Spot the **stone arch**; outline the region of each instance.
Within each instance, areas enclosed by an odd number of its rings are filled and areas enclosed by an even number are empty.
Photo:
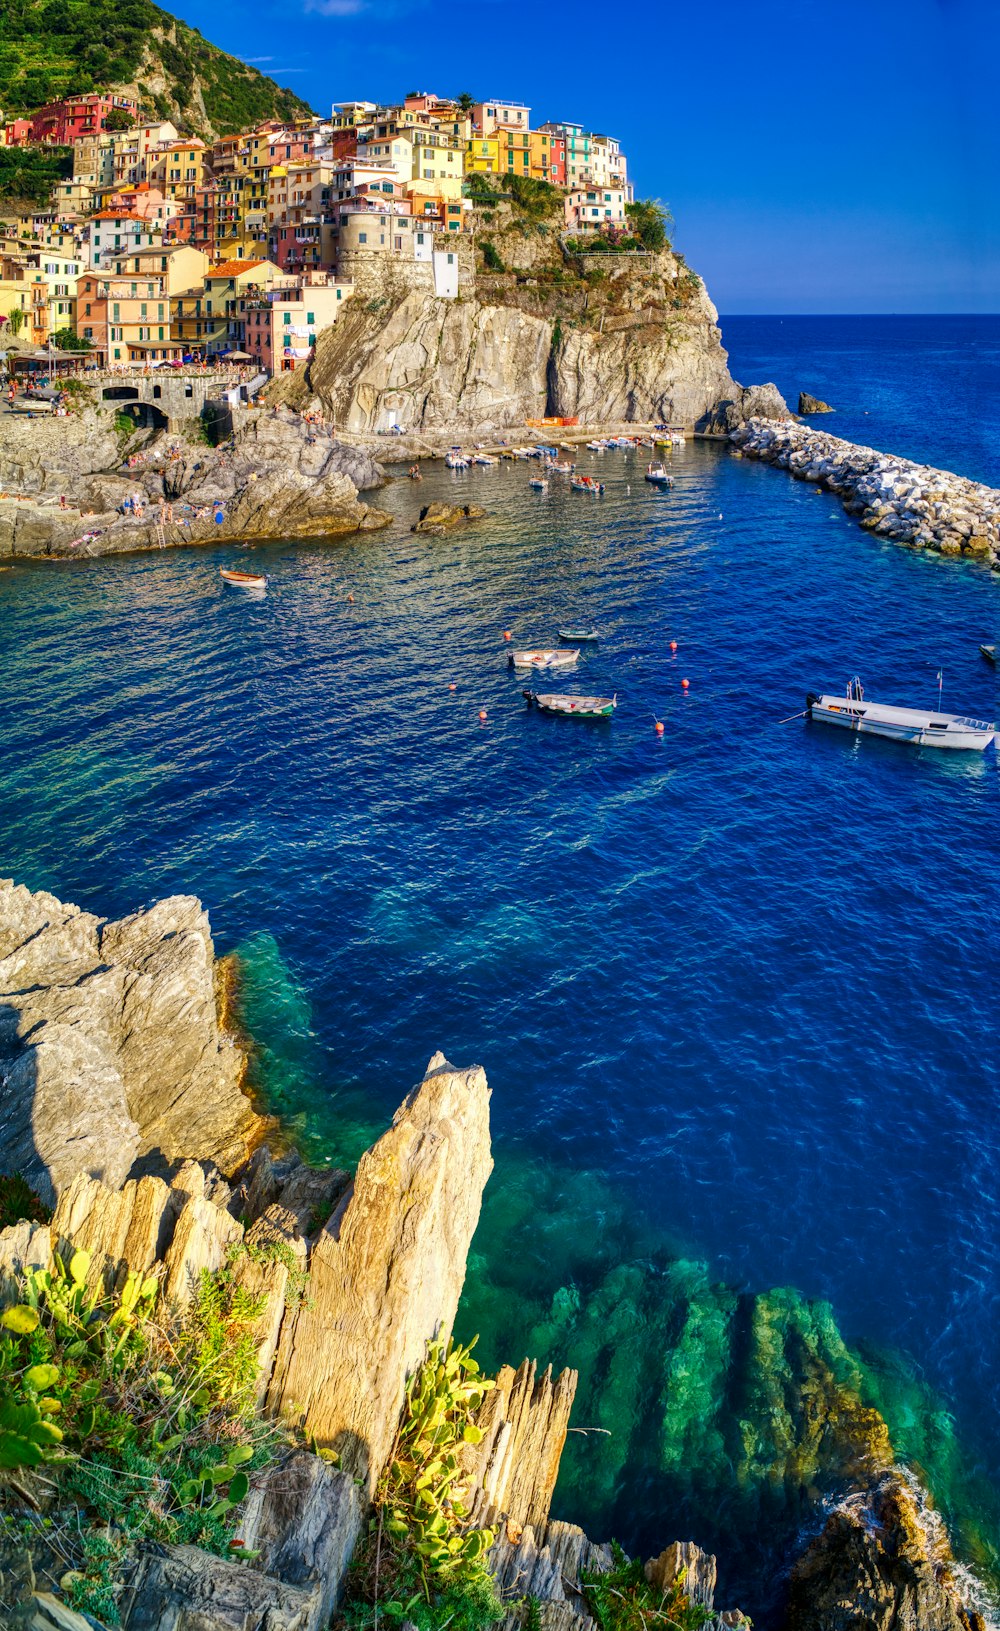
[[[102,393],[102,399],[106,401],[139,401],[139,389],[134,385],[117,385],[105,387]]]

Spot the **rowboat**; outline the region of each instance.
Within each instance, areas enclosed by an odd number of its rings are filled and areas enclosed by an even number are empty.
[[[530,479],[529,486],[533,489],[539,491],[547,491],[548,487],[548,482],[546,478],[536,477]]]
[[[995,724],[968,717],[865,701],[860,681],[856,678],[849,682],[844,696],[808,693],[806,700],[806,712],[812,720],[845,728],[860,734],[872,734],[917,745],[959,750],[984,751],[995,738]]]
[[[446,454],[444,462],[446,467],[453,470],[466,470],[469,466],[469,460],[459,452],[453,450]]]
[[[571,479],[570,485],[573,490],[588,492],[595,495],[600,495],[604,493],[604,484],[589,476],[578,476],[574,475]]]
[[[580,654],[579,649],[536,648],[511,652],[508,658],[508,665],[515,668],[556,669],[565,669],[574,666],[578,660]]]
[[[563,695],[559,694],[542,694],[526,690],[521,693],[529,705],[533,705],[545,712],[583,719],[594,719],[611,718],[616,707],[616,694],[611,697]]]
[[[981,644],[978,649],[985,659],[995,666],[996,662],[996,648],[995,644]]]
[[[223,581],[229,586],[245,590],[262,592],[267,590],[268,579],[265,574],[255,574],[229,568],[220,568],[220,575]]]
[[[674,487],[674,476],[666,471],[661,461],[648,465],[644,480],[652,484],[667,488]]]
[[[598,631],[592,626],[569,626],[558,630],[559,638],[568,642],[587,641],[593,641],[599,638]]]

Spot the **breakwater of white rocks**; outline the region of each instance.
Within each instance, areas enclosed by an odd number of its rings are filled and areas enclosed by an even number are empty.
[[[857,517],[860,525],[879,535],[908,546],[950,556],[975,558],[1000,573],[1000,491],[949,473],[845,441],[792,420],[752,419],[731,433],[730,441],[744,456],[762,460],[838,495],[849,513]]]

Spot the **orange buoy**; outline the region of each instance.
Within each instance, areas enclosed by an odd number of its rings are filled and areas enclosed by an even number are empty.
[[[354,598],[353,593],[349,593],[347,597],[347,603],[354,603]]]
[[[507,641],[511,640],[512,634],[510,630],[505,630],[503,634],[503,638]]]
[[[449,691],[456,691],[456,684],[450,682],[449,687]]]
[[[485,722],[487,718],[487,714],[485,710],[481,710],[478,715],[480,722]]]
[[[664,725],[661,721],[656,721],[655,726],[656,735],[662,735],[664,732]]]
[[[678,648],[676,640],[671,640],[670,645],[671,651],[675,652]]]
[[[689,679],[682,679],[682,688],[685,690],[689,689],[690,683]]]

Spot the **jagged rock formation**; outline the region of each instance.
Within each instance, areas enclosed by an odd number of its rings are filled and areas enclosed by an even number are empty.
[[[839,495],[847,512],[858,517],[860,525],[895,542],[945,555],[974,557],[1000,571],[1000,491],[952,474],[851,443],[788,420],[777,423],[756,417],[732,432],[732,440],[745,456],[766,462]]]
[[[574,255],[561,248],[559,221],[511,221],[509,206],[499,206],[508,219],[487,234],[501,249],[507,274],[475,273],[467,244],[456,245],[462,277],[459,300],[436,299],[425,268],[393,265],[374,255],[351,266],[356,294],[335,325],[318,336],[315,358],[303,373],[279,384],[280,393],[298,400],[317,399],[351,432],[369,434],[394,422],[406,432],[444,430],[487,433],[548,415],[579,416],[586,424],[668,421],[711,430],[727,405],[735,422],[743,422],[743,393],[730,376],[714,309],[703,284],[672,251],[640,256]],[[761,398],[754,411],[769,411]],[[788,411],[771,386],[783,415]]]
[[[942,1522],[927,1506],[915,1481],[895,1469],[873,1485],[850,1496],[833,1511],[823,1531],[792,1570],[788,1618],[789,1631],[899,1631],[983,1631],[983,1616],[966,1602],[962,1582],[956,1570]]]
[[[360,499],[359,492],[381,485],[381,471],[365,453],[302,421],[296,413],[251,410],[242,416],[232,449],[187,444],[167,432],[139,433],[122,445],[110,414],[91,409],[66,419],[21,421],[7,417],[0,455],[0,485],[8,494],[0,503],[0,556],[97,555],[220,540],[284,537],[325,537],[388,526],[391,517]],[[147,507],[141,521],[116,510],[137,491]],[[126,452],[139,454],[142,462],[128,470],[123,463]]]
[[[231,1173],[242,1164],[265,1125],[241,1089],[246,1057],[234,1037],[219,1026],[214,952],[208,920],[197,899],[175,896],[117,922],[107,922],[47,895],[0,879],[0,1171],[22,1171],[42,1196],[50,1200],[80,1172],[102,1177],[112,1188],[122,1183],[137,1157],[157,1155],[169,1162],[191,1154]]]
[[[370,1493],[393,1440],[406,1378],[422,1357],[426,1342],[439,1330],[451,1330],[465,1275],[466,1256],[478,1220],[483,1188],[492,1169],[488,1117],[489,1091],[481,1069],[457,1072],[437,1053],[421,1085],[399,1110],[390,1129],[360,1160],[355,1178],[310,1252],[311,1297],[282,1328],[268,1401],[274,1411],[294,1410],[295,1418],[314,1440],[339,1452],[341,1465],[356,1473]]]
[[[806,392],[799,392],[797,411],[799,415],[806,415],[828,413],[835,411],[830,405]]]

